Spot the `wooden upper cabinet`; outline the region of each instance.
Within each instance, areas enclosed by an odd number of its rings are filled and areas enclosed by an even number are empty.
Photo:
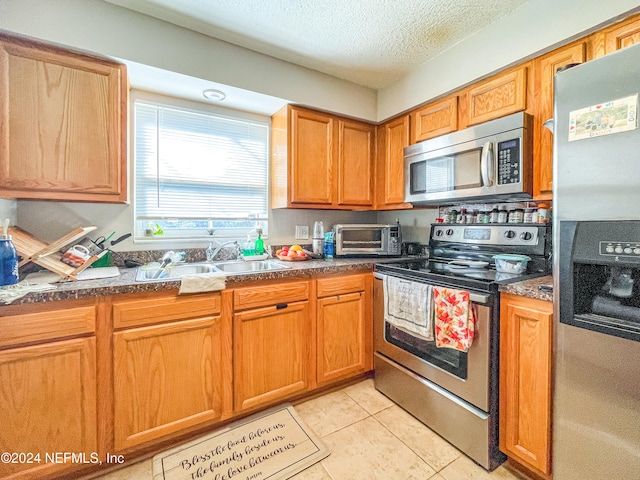
[[[271,196],[272,208],[308,208],[337,209],[370,208],[373,203],[373,154],[375,150],[375,127],[369,123],[353,121],[303,108],[288,105],[272,116],[272,165]]]
[[[608,54],[613,52],[635,44],[640,43],[640,19],[636,16],[631,19],[620,23],[608,28],[604,30],[605,42],[605,53]]]
[[[372,186],[373,178],[373,165],[375,146],[375,127],[369,124],[353,121],[339,120],[339,127],[338,184],[337,201],[340,206],[357,206],[370,207],[373,203],[373,190]]]
[[[551,468],[551,392],[553,303],[504,293],[501,295],[500,318],[500,421],[499,444],[500,450],[518,462],[526,466],[542,478],[550,478]]]
[[[535,105],[534,126],[534,179],[534,198],[540,200],[551,199],[552,195],[553,140],[553,133],[542,124],[553,117],[554,93],[554,77],[558,68],[573,63],[582,63],[586,61],[586,42],[581,42],[571,46],[556,50],[544,56],[537,59],[535,63],[536,81],[534,100]]]
[[[463,128],[525,110],[527,106],[527,66],[522,66],[497,75],[483,82],[478,83],[467,90],[464,101],[465,105],[461,107],[466,115],[466,120],[459,128]]]
[[[377,128],[377,152],[376,175],[375,204],[377,209],[411,208],[411,204],[404,204],[405,185],[404,180],[404,148],[410,144],[410,116],[407,114],[384,123]]]
[[[127,82],[125,66],[114,62],[15,37],[0,35],[0,136],[3,140],[0,149],[0,195],[4,197],[39,199],[102,202],[125,202],[127,198],[126,169],[126,136]]]
[[[452,96],[445,99],[431,103],[412,112],[411,113],[411,144],[415,143],[458,130],[458,96]]]

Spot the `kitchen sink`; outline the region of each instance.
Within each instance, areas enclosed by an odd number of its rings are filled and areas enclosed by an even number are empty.
[[[161,271],[157,278],[155,276],[158,272],[159,268],[157,268],[146,266],[138,267],[136,278],[136,281],[169,280],[176,280],[186,275],[215,272],[219,271],[211,264],[182,264],[178,265],[170,266]]]
[[[274,261],[266,260],[262,261],[244,262],[235,262],[237,261],[225,262],[203,263],[171,265],[161,271],[157,278],[158,268],[147,266],[138,267],[136,277],[136,281],[141,282],[159,280],[177,280],[186,275],[216,272],[220,272],[234,274],[246,274],[282,270],[289,268]]]
[[[278,263],[268,260],[261,260],[263,261],[241,262],[234,262],[214,263],[213,266],[223,272],[239,274],[244,273],[255,273],[279,270],[287,269],[288,267]]]

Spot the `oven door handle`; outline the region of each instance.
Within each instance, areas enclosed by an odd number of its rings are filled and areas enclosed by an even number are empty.
[[[488,304],[490,300],[490,295],[487,295],[470,292],[469,300],[473,303],[484,304]],[[387,276],[379,272],[373,272],[373,277],[382,280]],[[407,279],[405,280],[415,281],[415,280],[403,277],[398,277]],[[418,283],[428,283],[426,282],[415,282]],[[462,288],[458,290],[463,290]]]

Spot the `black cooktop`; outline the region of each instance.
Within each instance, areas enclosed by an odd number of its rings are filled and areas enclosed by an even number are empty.
[[[544,275],[544,273],[534,273],[524,272],[520,274],[514,274],[497,272],[493,266],[468,268],[442,261],[423,259],[418,260],[393,262],[376,264],[375,270],[381,273],[385,273],[412,278],[454,288],[462,287],[484,292],[494,292],[498,290],[498,286]]]

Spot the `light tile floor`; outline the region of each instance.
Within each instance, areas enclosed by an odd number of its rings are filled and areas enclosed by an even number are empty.
[[[488,473],[447,442],[376,390],[372,378],[348,387],[296,405],[296,410],[304,421],[322,440],[332,452],[328,457],[295,476],[294,480],[372,480],[376,479],[393,480],[522,480],[502,466]],[[147,460],[98,478],[102,480],[152,480],[151,460]]]

